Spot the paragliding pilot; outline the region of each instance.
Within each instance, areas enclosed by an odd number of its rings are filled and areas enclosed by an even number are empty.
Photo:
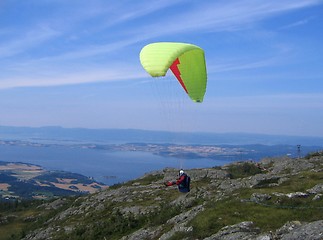
[[[179,172],[179,179],[178,177],[177,181],[173,181],[165,182],[165,186],[170,186],[177,185],[180,192],[185,193],[189,192],[190,190],[190,177],[181,169]]]

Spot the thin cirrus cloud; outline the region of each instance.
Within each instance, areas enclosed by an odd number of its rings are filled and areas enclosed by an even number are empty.
[[[37,47],[37,45],[41,44],[60,35],[60,33],[54,30],[44,26],[39,26],[32,30],[28,31],[24,33],[17,34],[16,38],[8,40],[0,44],[0,59],[2,59],[14,56],[26,51],[31,48]]]
[[[120,67],[120,69],[105,69],[101,68],[84,71],[78,71],[66,73],[62,73],[44,76],[40,74],[37,76],[18,77],[13,79],[11,78],[3,79],[0,85],[0,89],[5,89],[19,87],[37,87],[52,86],[67,85],[88,83],[92,82],[113,81],[135,79],[143,78],[147,76],[143,73],[135,75],[133,74],[133,70],[130,68]],[[123,69],[123,74],[120,74],[121,69]]]
[[[245,1],[237,1],[215,2],[211,4],[203,2],[190,10],[164,19],[145,28],[145,32],[150,32],[154,38],[158,34],[160,35],[183,32],[194,31],[230,31],[234,30],[245,29],[247,24],[255,24],[262,20],[276,15],[285,12],[315,5],[322,2],[318,0],[307,0],[297,1],[287,0],[278,2],[258,1],[243,0]],[[158,32],[152,32],[149,30],[158,28]],[[146,38],[150,38],[148,34]],[[159,27],[161,26],[168,26],[166,27]]]
[[[146,8],[143,3],[133,11],[130,7],[136,3],[128,2],[130,6],[124,6],[116,19],[106,19],[105,14],[110,10],[102,10],[97,6],[87,13],[85,7],[78,10],[78,15],[68,18],[70,22],[66,26],[56,27],[65,20],[64,16],[61,21],[49,20],[46,25],[38,23],[35,30],[24,32],[16,39],[9,39],[0,45],[0,60],[5,61],[4,66],[9,69],[0,79],[0,89],[24,86],[49,86],[124,79],[136,78],[143,73],[137,70],[132,71],[133,76],[124,77],[124,67],[116,68],[110,71],[104,70],[94,64],[92,69],[88,68],[77,74],[64,66],[71,64],[83,69],[82,59],[94,59],[99,56],[106,55],[105,60],[108,67],[108,55],[120,52],[121,61],[124,61],[122,49],[142,43],[151,39],[184,33],[218,31],[237,31],[258,23],[264,19],[284,12],[315,5],[322,2],[317,0],[286,0],[279,3],[249,0],[240,1],[208,2],[195,3],[186,9],[184,1],[160,1]],[[43,54],[33,58],[32,52],[37,46],[46,47],[46,43],[51,43],[55,46],[55,41],[63,40],[73,35],[74,26],[98,17],[98,28],[94,27],[94,32],[99,30],[108,32],[112,27],[119,38],[110,40],[105,43],[95,41],[91,41],[91,33],[78,33],[89,38],[84,40],[79,34],[75,38],[75,44],[71,49],[63,48],[48,55]],[[271,59],[263,59],[246,65],[222,64],[216,71],[226,71],[262,67],[272,63]],[[174,13],[166,17],[156,17],[152,23],[147,22],[143,24],[140,20],[144,20],[148,15],[170,9],[174,6],[178,7],[182,6],[180,13]],[[35,76],[32,70],[38,68],[57,73],[52,76],[48,77]],[[13,58],[23,53],[30,57],[20,59],[7,63],[6,58]],[[137,63],[134,59],[138,56],[131,56],[128,64]],[[114,26],[125,25],[125,27],[116,30]],[[131,24],[131,28],[126,27],[127,23]],[[305,24],[304,21],[297,24]]]

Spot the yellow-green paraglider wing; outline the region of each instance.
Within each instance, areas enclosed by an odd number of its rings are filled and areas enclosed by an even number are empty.
[[[202,49],[192,44],[167,42],[160,42],[146,45],[140,52],[140,60],[143,67],[152,77],[156,77],[165,76],[169,68],[176,77],[186,92],[193,101],[198,102],[202,102],[205,94],[207,81],[206,67],[204,53]]]

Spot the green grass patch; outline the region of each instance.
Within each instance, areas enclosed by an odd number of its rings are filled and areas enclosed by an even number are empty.
[[[37,215],[42,211],[37,209],[31,208],[25,208],[11,212],[3,212],[0,217],[7,220],[7,221],[1,224],[0,227],[0,240],[5,239],[20,239],[25,236],[25,232],[27,231],[23,230],[30,225],[33,225],[36,218],[37,217],[33,217]],[[30,219],[34,219],[30,221],[27,220]]]
[[[265,232],[272,230],[273,231],[285,224],[288,221],[298,220],[299,221],[315,221],[323,218],[323,212],[314,208],[284,208],[275,205],[271,206],[265,206],[250,202],[242,202],[236,199],[230,199],[225,201],[215,202],[211,205],[210,203],[206,208],[206,210],[199,214],[196,218],[191,221],[193,227],[193,231],[192,235],[196,238],[203,238],[211,235],[219,231],[222,227],[239,223],[245,221],[253,221],[255,225]]]
[[[14,222],[4,225],[3,224],[0,228],[0,240],[11,240],[20,239],[25,236],[25,233],[23,231],[24,227],[28,224],[20,221],[19,222],[15,221]]]
[[[301,191],[305,191],[311,188],[320,183],[322,183],[323,179],[323,172],[313,172],[307,171],[301,173],[297,175],[291,176],[290,179],[284,182],[279,186],[272,188],[283,193],[287,193]]]

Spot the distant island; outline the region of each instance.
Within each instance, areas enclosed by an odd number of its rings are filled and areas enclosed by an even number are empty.
[[[101,183],[99,183],[88,177],[79,174],[62,171],[47,171],[40,166],[31,164],[6,162],[0,161],[0,199],[4,200],[25,199],[47,199],[62,196],[72,196],[93,193],[99,190],[107,188],[107,186]]]

